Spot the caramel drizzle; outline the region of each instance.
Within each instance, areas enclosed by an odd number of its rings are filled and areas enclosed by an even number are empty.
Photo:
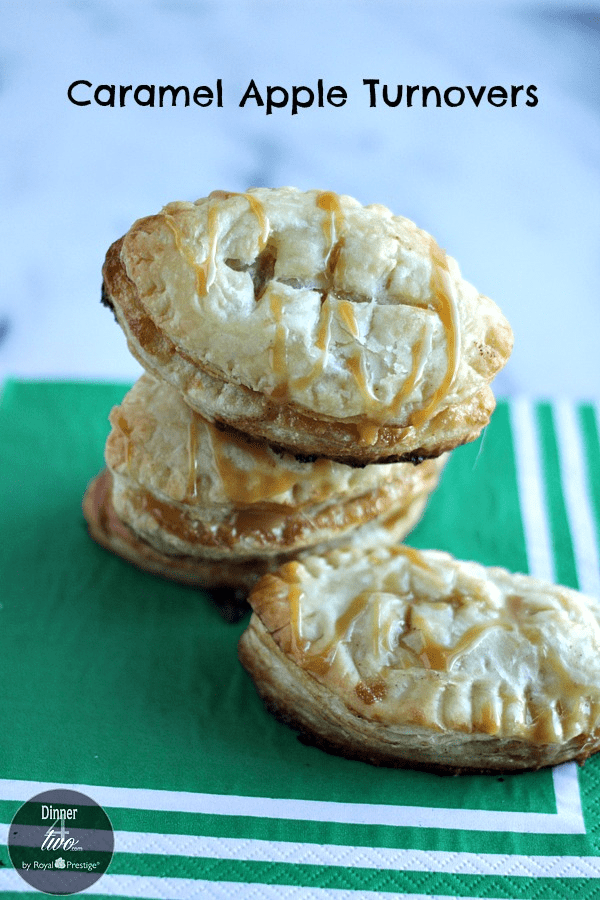
[[[338,312],[341,323],[345,325],[350,334],[355,338],[359,338],[359,329],[354,310],[353,304],[347,300],[340,300],[338,306]]]
[[[364,591],[353,598],[344,613],[336,620],[333,635],[322,649],[317,652],[309,653],[310,642],[302,638],[302,621],[299,589],[290,590],[289,596],[290,600],[292,644],[300,658],[300,665],[306,670],[320,676],[327,674],[334,662],[339,644],[346,638],[351,627],[355,621],[368,605],[371,595],[370,591]]]
[[[419,427],[432,415],[453,386],[458,370],[460,354],[460,333],[454,288],[449,273],[446,254],[431,239],[432,274],[430,280],[430,288],[435,298],[437,311],[446,333],[448,365],[442,381],[425,407],[411,415],[410,425]],[[260,226],[258,242],[260,251],[266,246],[269,233],[269,221],[260,202],[250,193],[215,191],[209,195],[208,226],[208,251],[206,259],[198,264],[182,240],[182,234],[170,213],[163,213],[164,219],[174,236],[177,249],[195,272],[198,296],[206,296],[216,277],[216,257],[218,241],[218,223],[219,203],[237,195],[246,199]],[[412,368],[403,385],[390,403],[385,405],[369,390],[364,359],[357,354],[347,359],[346,363],[367,403],[368,410],[380,420],[394,416],[416,385],[424,363],[425,327],[412,352]],[[325,261],[326,269],[339,261],[333,258],[335,247],[340,245],[340,235],[343,225],[343,212],[339,198],[334,192],[321,192],[316,199],[316,206],[329,214],[322,226],[329,246]],[[282,322],[282,303],[279,297],[271,308],[277,324],[273,352],[273,366],[282,375],[280,383],[273,393],[274,397],[287,395],[287,366],[285,346],[286,330]],[[323,372],[326,360],[326,347],[330,340],[331,309],[325,322],[321,321],[317,343],[324,354],[307,375],[296,380],[291,386],[297,390],[305,390]],[[355,339],[359,337],[359,330],[352,304],[348,301],[340,301],[338,308],[339,319]],[[359,426],[360,438],[371,444],[376,442],[378,431],[374,422]]]
[[[182,234],[173,216],[166,212],[162,214],[167,225],[173,234],[178,252],[182,254],[195,273],[196,279],[196,289],[199,296],[206,296],[216,277],[216,256],[219,236],[218,229],[218,220],[220,203],[232,197],[240,196],[246,199],[259,224],[260,232],[258,240],[259,250],[263,250],[267,243],[269,232],[269,221],[259,200],[249,192],[241,193],[218,191],[213,191],[208,198],[209,203],[207,228],[208,232],[208,251],[206,259],[201,263],[197,263],[187,246],[183,243]]]
[[[293,381],[292,386],[295,390],[303,391],[308,387],[323,373],[328,354],[328,350],[331,336],[332,308],[330,303],[326,300],[321,307],[317,337],[315,345],[321,352],[320,358],[315,362],[307,375],[298,378]]]
[[[426,405],[412,414],[409,423],[412,427],[422,425],[436,411],[443,399],[450,392],[457,376],[460,358],[461,335],[454,287],[449,273],[446,254],[432,240],[431,247],[432,272],[430,282],[430,287],[435,299],[438,315],[445,331],[447,346],[447,368],[441,382]],[[420,336],[412,348],[412,360],[411,369],[402,386],[390,403],[385,404],[376,397],[369,388],[365,362],[359,352],[348,358],[346,364],[367,404],[367,411],[381,421],[393,418],[399,411],[401,405],[412,392],[422,374],[425,358],[427,327],[427,323],[424,323]],[[360,437],[372,444],[375,426],[371,422],[369,426],[362,425],[358,428]]]
[[[220,199],[225,200],[231,197],[240,196],[246,199],[258,221],[260,228],[260,232],[258,240],[259,250],[263,250],[267,244],[270,228],[270,224],[268,218],[265,213],[263,205],[260,202],[252,193],[248,192],[237,193],[233,192],[214,191],[209,195],[209,199]]]
[[[287,491],[296,484],[298,477],[293,471],[284,469],[278,462],[277,458],[269,454],[266,447],[257,442],[252,444],[233,432],[221,432],[215,428],[209,427],[210,440],[214,463],[228,499],[237,504],[259,504]],[[251,470],[239,468],[226,450],[233,445],[237,446],[255,464]]]
[[[445,331],[447,346],[447,367],[446,372],[439,386],[430,399],[426,406],[412,414],[410,424],[418,427],[430,418],[451,390],[456,378],[460,359],[461,341],[460,327],[455,292],[448,268],[447,255],[431,239],[431,251],[432,271],[430,281],[430,288],[436,301],[437,311]]]
[[[381,652],[381,635],[382,631],[381,624],[381,603],[379,598],[373,603],[373,639],[372,648],[374,657],[378,658]]]
[[[332,253],[340,238],[341,231],[343,226],[344,216],[338,195],[333,192],[321,192],[316,199],[316,205],[320,209],[330,214],[325,220],[323,226],[325,237],[329,245],[329,248],[325,260],[325,268],[335,268],[335,265],[331,267],[329,262],[337,262],[337,260],[331,260]]]
[[[275,335],[272,350],[272,365],[279,379],[279,383],[273,392],[272,397],[286,397],[288,393],[288,382],[286,343],[287,331],[282,322],[283,310],[283,298],[276,296],[270,298],[271,311],[276,323]],[[321,352],[321,356],[312,366],[308,373],[293,380],[289,385],[293,391],[303,391],[310,387],[324,371],[331,337],[332,308],[326,297],[322,305],[315,345]],[[339,236],[343,223],[343,212],[338,196],[332,192],[322,192],[317,197],[316,206],[329,214],[323,225],[325,236],[329,246],[325,262],[325,269],[333,262],[338,262],[331,256],[339,240]],[[342,300],[339,305],[340,318],[354,337],[358,337],[358,327],[351,302]]]
[[[426,322],[423,326],[420,337],[412,349],[412,365],[411,370],[401,388],[395,396],[388,408],[389,413],[393,416],[398,412],[400,406],[410,394],[414,388],[421,373],[425,360],[425,340],[427,332],[427,326]]]
[[[434,570],[427,561],[423,554],[418,550],[407,545],[398,545],[393,547],[389,548],[389,552],[395,555],[403,555],[409,560],[411,564],[419,567],[429,573],[433,573]]]
[[[275,321],[275,333],[271,350],[271,364],[275,375],[279,381],[274,390],[272,396],[277,397],[285,396],[287,393],[287,358],[286,345],[287,329],[283,322],[283,297],[273,293],[269,295],[269,301],[271,312]]]
[[[307,653],[310,643],[302,638],[302,622],[299,589],[294,592],[290,589],[289,597],[291,614],[292,646],[298,650],[302,667],[315,674],[324,675],[328,672],[334,661],[338,644],[345,638],[356,619],[367,608],[373,593],[367,590],[360,593],[355,597],[335,623],[334,632],[324,648],[315,653]],[[413,564],[425,569],[429,573],[433,571],[421,553],[414,548],[403,545],[389,548],[394,555],[403,555]],[[374,646],[378,655],[380,648],[381,633],[380,618],[380,605],[378,601],[374,605]]]
[[[132,429],[124,414],[120,410],[116,419],[116,423],[126,440],[126,457],[125,461],[128,469],[133,459],[133,451],[134,447],[132,437]]]
[[[358,423],[355,425],[361,445],[372,446],[377,442],[379,435],[379,425],[371,422],[367,422],[363,423]]]
[[[498,621],[499,622],[485,623],[474,626],[466,631],[454,647],[445,647],[427,639],[427,635],[420,631],[426,643],[418,656],[425,668],[440,671],[446,671],[450,672],[460,657],[474,649],[483,637],[493,628],[501,628],[507,630],[514,630],[514,623]]]
[[[346,359],[346,366],[351,373],[369,409],[375,406],[380,406],[378,399],[369,388],[364,356],[359,349],[351,356]]]
[[[392,418],[397,414],[402,403],[409,396],[422,372],[425,359],[425,353],[427,329],[427,323],[424,323],[419,340],[414,345],[412,349],[412,361],[411,370],[400,389],[393,398],[389,404],[384,405],[373,395],[368,386],[365,363],[359,351],[346,360],[346,364],[353,376],[358,387],[367,403],[367,408],[370,413],[383,420]],[[357,429],[361,442],[372,446],[376,442],[379,431],[379,425],[374,422],[357,423]]]
[[[274,389],[271,396],[275,398],[287,397],[288,391],[288,384],[293,390],[302,391],[309,387],[323,371],[326,363],[331,333],[332,309],[330,304],[327,300],[322,304],[315,346],[321,351],[321,355],[312,366],[310,371],[305,375],[288,382],[287,351],[286,343],[287,335],[287,330],[283,322],[283,312],[284,296],[270,293],[269,300],[271,312],[275,321],[275,333],[271,350],[271,363],[275,374],[279,382]]]
[[[555,652],[546,656],[546,662],[554,671],[561,685],[560,698],[554,703],[542,705],[531,697],[526,699],[526,708],[531,720],[524,730],[535,744],[541,745],[555,742],[560,734],[568,738],[575,728],[580,731],[597,716],[596,704],[581,697],[581,684],[575,683]],[[291,644],[294,653],[304,669],[319,677],[326,676],[334,662],[339,643],[348,637],[353,623],[366,607],[372,594],[367,590],[355,597],[335,624],[334,634],[318,652],[309,653],[310,642],[302,638],[302,617],[301,602],[303,594],[298,584],[290,584],[288,596],[290,605]],[[477,624],[466,630],[453,647],[439,645],[423,629],[418,630],[424,642],[420,652],[400,642],[427,670],[451,672],[461,657],[472,651],[491,629],[501,629],[511,632],[518,632],[521,597],[516,596],[509,598],[506,614],[498,619]],[[474,715],[473,726],[475,730],[495,735],[500,730],[502,713],[494,705],[492,699],[487,699]],[[364,682],[358,682],[354,689],[357,696],[366,705],[383,700],[386,694],[386,684],[381,676]],[[373,652],[377,657],[381,651],[381,615],[380,604],[377,599],[372,606]],[[414,548],[403,546],[393,548],[393,552],[404,555],[414,564],[434,572],[421,553]]]

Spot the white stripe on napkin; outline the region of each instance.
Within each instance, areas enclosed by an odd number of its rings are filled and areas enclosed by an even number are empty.
[[[510,409],[521,514],[525,537],[529,573],[535,577],[554,581],[555,574],[548,514],[541,465],[541,452],[533,403],[525,398],[519,398],[511,402]]]
[[[431,828],[468,831],[509,832],[536,834],[585,834],[575,763],[568,763],[553,769],[552,773],[557,813],[543,813],[495,810],[439,808],[374,804],[362,804],[281,798],[270,798],[97,786],[24,781],[0,780],[0,800],[16,800],[24,802],[44,790],[64,788],[82,792],[104,807],[285,819],[310,821]]]
[[[596,535],[597,535],[587,483],[586,475],[587,469],[583,447],[581,431],[573,404],[566,401],[559,401],[555,407],[555,419],[561,474],[561,479],[569,527],[572,541],[579,587],[582,592],[600,599],[600,563]]]

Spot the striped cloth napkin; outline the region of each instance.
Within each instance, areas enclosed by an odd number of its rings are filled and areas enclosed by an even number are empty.
[[[7,382],[0,404],[0,681],[2,688],[0,740],[0,894],[36,894],[13,868],[6,848],[9,824],[21,804],[52,786],[80,790],[105,808],[115,830],[115,851],[108,871],[85,893],[109,897],[170,898],[250,898],[256,900],[399,897],[600,897],[600,759],[522,775],[443,778],[423,773],[380,769],[330,756],[300,743],[293,733],[266,714],[236,656],[236,642],[246,623],[227,625],[199,592],[151,578],[95,546],[88,537],[79,506],[87,481],[101,468],[109,407],[121,400],[125,384],[30,383]],[[425,516],[407,543],[548,578],[596,595],[600,594],[600,449],[597,411],[592,405],[518,400],[500,403],[481,440],[454,452]]]

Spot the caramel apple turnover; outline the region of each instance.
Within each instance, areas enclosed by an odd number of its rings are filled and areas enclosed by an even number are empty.
[[[336,549],[320,556],[309,555],[263,577],[248,597],[254,612],[239,644],[239,655],[270,710],[301,733],[304,739],[331,752],[378,765],[426,769],[442,773],[489,772],[534,769],[574,759],[581,762],[600,749],[600,602],[575,591],[526,576],[455,559],[445,553],[394,546],[363,552],[355,548]]]
[[[437,456],[478,436],[495,407],[490,382],[506,362],[512,348],[512,330],[496,305],[462,278],[457,263],[412,222],[379,205],[363,206],[353,198],[326,191],[258,188],[242,193],[216,192],[196,202],[172,202],[159,213],[139,220],[108,252],[104,266],[103,301],[112,307],[133,353],[146,370],[171,383],[203,418],[243,432],[299,457],[323,457],[359,467],[374,462],[419,461]]]

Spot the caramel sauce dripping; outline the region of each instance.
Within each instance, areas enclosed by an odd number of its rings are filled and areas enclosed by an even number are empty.
[[[391,419],[397,414],[401,405],[411,393],[417,382],[423,363],[427,325],[422,328],[420,339],[412,346],[412,360],[411,369],[400,389],[388,404],[382,404],[372,393],[369,388],[365,368],[364,360],[359,351],[345,361],[352,374],[361,393],[367,404],[367,411],[379,421]],[[356,424],[357,432],[361,443],[371,446],[377,441],[379,430],[379,422],[371,421]]]
[[[315,362],[307,375],[298,378],[294,380],[292,385],[295,390],[303,390],[310,386],[323,371],[327,357],[328,349],[331,333],[332,307],[326,300],[322,305],[316,342],[315,343],[316,347],[321,351],[321,357]]]
[[[269,505],[263,504],[237,509],[232,520],[230,532],[233,546],[240,537],[252,538],[264,543],[281,545],[293,529],[289,529],[289,508],[279,504],[274,503]],[[283,533],[283,541],[279,535]]]
[[[255,196],[248,192],[237,194],[229,194],[229,196],[241,196],[246,199],[250,206],[259,223],[260,231],[258,242],[259,246],[259,250],[263,250],[266,246],[268,239],[270,227],[269,220],[265,213],[263,206]]]
[[[398,545],[393,547],[389,548],[389,552],[395,555],[403,555],[408,558],[411,563],[423,569],[429,573],[434,571],[421,552],[414,548],[407,545]]]
[[[323,676],[327,673],[333,664],[339,643],[344,640],[351,626],[367,605],[372,594],[368,591],[363,591],[352,600],[342,615],[336,620],[333,635],[322,649],[313,653],[308,653],[309,642],[302,639],[302,625],[300,607],[298,597],[294,595],[293,602],[298,604],[297,611],[294,607],[291,617],[292,639],[292,645],[300,649],[300,664],[304,669],[314,674]],[[292,599],[289,606],[292,611]]]
[[[142,497],[142,507],[163,529],[189,543],[193,543],[198,539],[198,534],[192,523],[181,510],[175,506],[161,500],[147,490]]]
[[[258,221],[260,229],[258,241],[260,250],[264,249],[268,240],[269,230],[269,221],[259,200],[250,193],[240,193],[221,191],[213,191],[208,198],[209,203],[207,229],[208,233],[208,251],[206,259],[201,263],[197,263],[187,247],[182,241],[182,235],[173,216],[166,212],[162,214],[167,225],[173,234],[177,249],[193,269],[196,276],[196,288],[199,296],[206,296],[216,277],[216,256],[218,241],[218,225],[219,203],[236,196],[240,196],[246,199]]]
[[[447,346],[447,367],[446,372],[439,386],[424,408],[413,413],[410,424],[417,427],[425,422],[436,410],[453,385],[458,371],[460,355],[460,331],[453,285],[449,272],[446,254],[437,245],[432,238],[431,245],[432,273],[430,280],[430,288],[436,301],[437,311],[445,331]]]
[[[299,613],[292,617],[292,631],[295,635],[295,644],[302,648],[301,655],[301,665],[306,669],[316,674],[325,675],[333,663],[337,646],[345,637],[356,619],[366,608],[372,596],[372,592],[367,590],[360,593],[352,600],[344,612],[335,622],[334,633],[324,648],[315,653],[307,653],[308,647],[307,643],[302,641]],[[409,547],[396,547],[391,549],[396,553],[404,555],[416,564],[431,571],[428,565],[417,550]],[[377,652],[379,654],[379,607],[376,603],[374,613],[376,626],[374,630]]]
[[[413,390],[422,367],[427,326],[424,325],[419,339],[414,345],[412,349],[412,368],[400,390],[395,396],[388,408],[388,411],[392,416],[398,412],[400,406]]]
[[[287,526],[288,518],[287,509],[275,504],[255,508],[241,509],[235,512],[229,521],[218,527],[216,532],[205,526],[201,520],[195,520],[175,504],[163,501],[149,491],[144,491],[140,497],[141,508],[152,517],[161,528],[183,541],[197,546],[226,547],[236,548],[241,538],[251,538],[267,544],[281,545],[280,537],[274,530]]]
[[[459,640],[457,644],[451,647],[442,646],[428,639],[428,635],[420,631],[424,641],[424,646],[418,655],[425,668],[440,671],[451,671],[457,660],[467,652],[473,650],[484,635],[494,628],[501,628],[509,631],[514,629],[514,623],[509,621],[495,620],[474,626],[466,631]]]
[[[116,424],[125,438],[126,442],[126,452],[125,459],[127,467],[129,467],[132,461],[133,455],[133,441],[131,440],[132,434],[132,430],[130,425],[123,413],[120,410],[116,418]]]
[[[214,462],[222,482],[227,497],[236,504],[259,504],[287,491],[295,485],[298,477],[293,471],[284,469],[275,457],[269,453],[266,447],[258,442],[250,442],[233,432],[226,431],[222,432],[211,426],[209,432]],[[226,451],[232,444],[238,446],[247,457],[251,456],[254,466],[252,470],[240,469]]]
[[[432,273],[430,280],[430,289],[435,299],[436,309],[445,331],[447,348],[447,368],[440,384],[424,407],[411,415],[409,425],[414,426],[421,425],[430,418],[450,391],[456,378],[460,357],[460,333],[454,289],[449,272],[446,254],[431,240]],[[369,389],[364,360],[357,353],[347,359],[346,363],[367,405],[367,412],[381,422],[394,417],[398,412],[401,405],[412,392],[418,380],[423,365],[426,342],[427,325],[425,324],[418,339],[412,349],[412,365],[405,381],[390,403],[384,404],[375,397]],[[374,423],[370,423],[371,429],[365,430],[365,424],[357,426],[359,439],[366,439],[367,443],[372,443]]]
[[[357,423],[356,428],[361,445],[372,446],[377,442],[379,435],[379,427],[376,423],[367,422],[365,423]]]
[[[283,323],[283,299],[280,295],[272,294],[269,297],[270,308],[275,321],[275,332],[273,344],[271,351],[271,363],[274,373],[278,380],[278,384],[275,387],[272,393],[272,397],[277,398],[282,398],[287,396],[287,360],[286,339],[287,333],[285,325]]]
[[[460,336],[453,288],[450,277],[445,253],[431,240],[432,275],[429,284],[436,301],[437,311],[446,333],[448,364],[444,378],[425,407],[412,414],[410,424],[417,427],[429,418],[452,387],[458,370],[460,351]],[[174,236],[177,249],[195,272],[198,296],[206,296],[216,277],[216,256],[218,240],[218,223],[219,203],[237,195],[246,199],[259,224],[260,232],[258,241],[261,251],[266,246],[269,233],[269,221],[259,200],[248,192],[242,193],[215,191],[209,195],[208,226],[208,251],[206,259],[198,264],[183,242],[181,233],[173,217],[168,213],[163,213],[164,219]],[[368,410],[380,421],[396,414],[401,404],[414,388],[421,368],[424,340],[423,335],[413,349],[411,371],[402,387],[390,404],[383,405],[369,390],[364,361],[357,353],[346,362],[368,406]],[[341,231],[343,226],[343,212],[338,195],[333,192],[322,192],[317,196],[316,206],[329,214],[323,225],[329,248],[325,263],[326,268],[330,269],[338,264]],[[275,398],[287,396],[286,376],[287,372],[285,346],[286,329],[282,322],[282,304],[280,299],[271,307],[276,320],[276,332],[273,350],[273,366],[282,379],[271,395]],[[340,320],[354,338],[358,338],[359,332],[352,304],[348,301],[341,301],[338,308]],[[323,373],[325,362],[325,350],[323,356],[307,375],[296,380],[292,386],[297,390],[305,390]],[[372,422],[359,424],[357,428],[360,441],[371,445],[377,441],[378,426]],[[329,341],[331,311],[326,321],[320,325],[320,340],[324,345]]]
[[[195,273],[197,295],[206,296],[216,274],[216,250],[218,235],[216,228],[217,223],[216,212],[216,207],[210,207],[208,215],[209,249],[207,257],[203,263],[197,263],[186,244],[182,240],[182,234],[173,217],[168,213],[163,213],[164,220],[174,237],[177,251],[181,254]]]
[[[288,381],[286,340],[287,334],[283,320],[283,308],[284,298],[272,293],[269,298],[270,306],[276,325],[274,340],[271,350],[271,361],[274,372],[279,382],[275,387],[271,396],[276,399],[288,397]],[[321,351],[321,356],[312,366],[310,371],[304,376],[300,376],[289,383],[289,387],[295,390],[302,391],[309,387],[323,372],[326,360],[331,333],[332,307],[327,301],[322,304],[315,346]]]
[[[546,656],[546,662],[556,674],[560,684],[559,699],[555,702],[541,704],[533,695],[525,699],[530,723],[523,722],[523,732],[532,743],[541,746],[571,737],[573,730],[579,732],[596,715],[593,701],[587,701],[581,695],[581,685],[574,682],[555,652]],[[326,677],[334,662],[338,645],[346,638],[353,623],[367,605],[372,595],[368,590],[356,596],[336,622],[333,636],[317,652],[309,653],[310,643],[302,638],[301,595],[299,587],[294,585],[289,595],[290,603],[292,645],[301,667],[317,676]],[[424,644],[419,652],[404,645],[427,670],[450,672],[461,657],[475,649],[480,640],[494,628],[515,632],[521,616],[523,597],[513,596],[507,598],[506,614],[490,621],[479,623],[467,629],[454,645],[449,647],[440,645],[420,628],[419,632]],[[494,735],[502,730],[502,710],[508,698],[501,688],[499,702],[483,693],[480,703],[474,700],[472,724],[463,730]],[[361,702],[368,706],[381,701],[386,697],[386,684],[382,677],[360,680],[353,689]],[[376,657],[382,651],[379,642],[379,605],[376,601],[373,610],[373,653]],[[425,568],[430,568],[417,550],[408,547],[394,548]],[[446,598],[450,602],[464,599],[457,594],[456,598]],[[422,724],[431,725],[424,717]]]
[[[270,300],[272,313],[276,323],[276,328],[272,354],[272,365],[279,382],[272,394],[273,399],[288,397],[286,345],[286,329],[282,322],[283,310],[283,298],[271,296]],[[325,262],[325,267],[331,269],[331,264],[337,264],[339,256],[339,235],[343,222],[343,212],[337,195],[332,192],[322,192],[317,197],[316,206],[329,214],[323,226],[329,248]],[[308,373],[295,379],[289,386],[296,391],[303,391],[311,386],[324,370],[331,333],[332,310],[326,299],[322,306],[315,345],[321,352],[321,356],[312,366]],[[340,317],[354,337],[358,337],[358,327],[351,304],[347,301],[340,301]],[[334,252],[337,245],[338,251]]]
[[[329,247],[325,260],[325,268],[333,269],[336,265],[330,266],[331,262],[337,263],[337,253],[335,259],[331,260],[334,249],[339,240],[343,224],[343,212],[338,195],[333,192],[321,192],[316,199],[316,204],[319,209],[329,213],[323,225],[324,234]]]
[[[349,300],[340,300],[338,307],[338,312],[340,320],[346,327],[352,336],[355,338],[359,338],[359,330],[358,325],[354,311],[354,306]]]
[[[288,593],[288,599],[290,607],[290,619],[291,641],[292,652],[296,655],[304,655],[304,647],[301,638],[302,625],[301,608],[301,600],[303,593],[299,585],[290,583]]]
[[[364,358],[361,352],[358,351],[346,359],[346,363],[347,367],[353,376],[360,391],[367,404],[367,406],[373,408],[374,405],[379,405],[379,402],[369,388],[365,369]]]
[[[417,426],[423,424],[432,414],[451,389],[457,374],[460,354],[460,337],[454,290],[449,274],[446,255],[432,239],[430,251],[432,266],[430,288],[435,300],[436,308],[446,334],[447,350],[447,369],[441,383],[425,407],[411,415],[410,425]],[[396,415],[402,403],[410,394],[416,385],[423,362],[426,325],[412,351],[412,367],[403,385],[390,403],[385,405],[375,397],[369,388],[364,359],[357,353],[347,359],[346,363],[367,405],[367,410],[380,422]],[[317,197],[316,206],[329,214],[323,226],[329,247],[325,263],[326,269],[331,269],[331,261],[336,245],[338,250],[333,269],[338,261],[340,242],[339,237],[343,223],[343,212],[338,195],[332,192],[322,192]],[[352,305],[349,301],[341,301],[338,310],[340,319],[355,339],[360,335]],[[359,441],[373,446],[378,436],[378,429],[375,422],[357,425]]]

